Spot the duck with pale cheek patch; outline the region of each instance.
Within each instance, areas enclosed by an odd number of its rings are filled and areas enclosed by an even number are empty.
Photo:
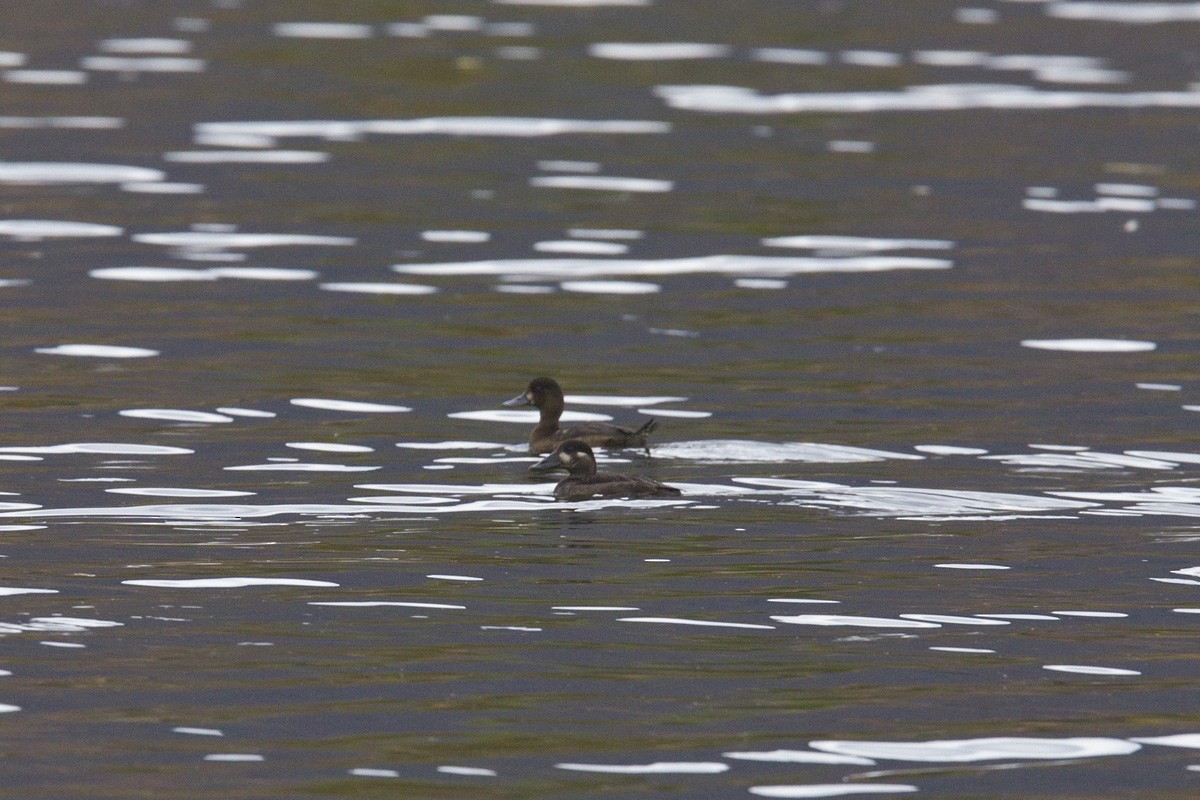
[[[585,422],[564,429],[558,425],[565,406],[563,390],[555,380],[545,377],[539,377],[530,381],[524,393],[504,402],[504,406],[533,406],[539,409],[540,421],[531,433],[529,443],[529,453],[534,455],[549,452],[568,440],[579,440],[588,445],[609,448],[642,447],[649,451],[647,436],[657,426],[657,420],[651,419],[637,428],[614,425],[602,422]]]
[[[681,489],[652,480],[631,475],[601,473],[597,471],[594,453],[584,441],[571,440],[559,445],[549,456],[529,468],[535,470],[565,469],[569,473],[567,478],[555,486],[554,494],[557,499],[568,501],[580,501],[600,497],[636,498],[681,496]]]

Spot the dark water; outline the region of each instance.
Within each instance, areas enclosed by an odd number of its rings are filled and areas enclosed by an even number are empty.
[[[1197,657],[1200,489],[1196,312],[1200,14],[1195,3],[699,2],[52,2],[9,3],[0,32],[0,288],[4,301],[2,580],[4,794],[19,797],[733,798],[842,796],[1192,798],[1200,781]],[[549,479],[527,477],[527,420],[497,406],[541,373],[562,381],[572,410],[630,421],[661,415],[652,453],[610,451],[601,465],[683,486],[683,499],[554,503]]]

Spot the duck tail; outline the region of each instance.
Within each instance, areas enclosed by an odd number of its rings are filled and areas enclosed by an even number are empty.
[[[658,419],[652,418],[645,422],[642,426],[635,430],[635,434],[643,436],[648,434],[654,431],[658,424]]]

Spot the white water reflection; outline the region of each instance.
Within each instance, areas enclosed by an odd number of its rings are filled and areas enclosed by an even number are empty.
[[[53,347],[41,348],[34,348],[37,353],[78,357],[109,358],[146,358],[160,355],[159,351],[145,348],[122,346],[87,344],[64,344]]]
[[[1053,760],[1096,757],[1131,754],[1142,748],[1139,744],[1122,739],[1098,737],[1056,738],[993,737],[988,738],[915,742],[849,741],[826,740],[809,742],[810,746],[821,751],[872,758],[919,762],[960,763],[1006,759]]]
[[[216,413],[174,409],[129,409],[118,412],[122,416],[136,418],[194,423],[228,423],[234,421],[232,417]]]
[[[874,760],[857,756],[843,755],[806,750],[777,749],[770,751],[739,751],[722,753],[722,757],[741,760],[787,763],[866,765],[875,765]]]
[[[496,410],[487,410],[456,412],[448,414],[448,418],[482,421],[536,425],[539,420],[539,412],[535,410],[494,409]],[[593,412],[586,412],[567,410],[561,416],[561,422],[611,421],[613,417],[609,415]]]
[[[715,774],[729,771],[729,765],[718,762],[654,762],[647,764],[626,765],[606,764],[563,763],[554,764],[556,768],[565,770],[614,774],[638,775],[645,774]]]
[[[528,181],[532,187],[643,193],[657,193],[673,191],[674,181],[632,177],[589,175],[555,175],[553,176],[535,176]]]
[[[151,182],[163,180],[167,175],[160,170],[142,167],[108,164],[44,162],[0,162],[0,182],[16,184],[49,184]]]
[[[803,92],[767,95],[749,87],[716,85],[665,85],[656,87],[655,91],[670,108],[713,113],[768,114],[804,113],[861,113],[959,111],[968,109],[1053,110],[1096,108],[1142,109],[1147,108],[1200,108],[1200,91],[1099,92],[1039,89],[1021,85],[973,84],[947,84],[907,87],[898,91],[828,92]]]
[[[1157,346],[1155,342],[1115,339],[1080,338],[1078,339],[1060,339],[1052,340],[1032,339],[1022,340],[1021,345],[1028,348],[1074,352],[1118,353],[1153,351]]]
[[[291,405],[322,410],[356,413],[400,413],[409,412],[413,409],[405,406],[368,402],[313,398],[300,398],[290,400]]]
[[[10,69],[0,74],[4,81],[9,83],[43,85],[81,85],[86,83],[88,79],[88,73],[78,70],[48,69]]]
[[[319,284],[322,290],[366,294],[416,296],[433,294],[439,291],[437,287],[426,285],[406,283],[357,282],[335,282]]]
[[[880,628],[913,629],[941,628],[941,624],[906,619],[843,615],[807,614],[788,616],[771,616],[771,619],[782,623],[798,625]]]
[[[5,236],[20,240],[33,241],[50,238],[69,238],[108,237],[121,236],[125,229],[115,226],[92,223],[54,220],[25,220],[0,220],[0,236]]]
[[[135,579],[121,581],[123,585],[163,588],[238,588],[266,586],[336,587],[340,585],[333,582],[307,579],[251,577],[226,577],[221,578],[187,579]]]
[[[868,783],[850,784],[836,784],[775,785],[750,787],[749,793],[757,796],[773,798],[824,798],[856,795],[908,793],[918,791],[918,787],[906,784],[872,784]]]
[[[1046,2],[1045,8],[1047,15],[1064,19],[1115,22],[1127,24],[1156,24],[1200,21],[1200,3],[1192,2],[1094,2],[1072,1]]]
[[[282,234],[195,230],[191,231],[135,234],[131,240],[140,243],[179,248],[210,250],[240,249],[287,246],[348,246],[356,244],[356,239],[350,237],[303,234]]]
[[[701,440],[664,443],[654,447],[655,458],[694,460],[709,463],[776,463],[797,462],[820,463],[850,463],[892,460],[923,460],[924,456],[849,446],[798,442],[778,443],[747,440]],[[781,484],[761,483],[757,485],[777,485],[783,488],[805,489],[811,484]],[[755,483],[750,479],[744,479],[744,483]]]
[[[539,137],[578,134],[640,135],[645,134],[663,134],[672,130],[669,122],[634,120],[593,120],[509,117],[464,117],[438,117],[418,119],[341,121],[314,120],[308,121],[237,121],[197,123],[194,127],[195,137],[224,136],[253,136],[272,145],[283,138],[317,138],[338,141],[354,140],[369,135],[430,135],[508,137]]]
[[[394,265],[391,269],[403,274],[453,276],[482,275],[500,276],[511,275],[571,278],[619,276],[652,276],[706,274],[798,275],[808,273],[835,273],[880,272],[898,270],[938,270],[952,268],[953,262],[944,259],[898,256],[869,256],[834,258],[799,256],[712,255],[680,258],[654,259],[600,259],[578,258],[504,259],[463,262]]]

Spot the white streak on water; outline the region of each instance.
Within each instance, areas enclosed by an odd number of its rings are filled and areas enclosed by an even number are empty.
[[[0,220],[0,235],[22,240],[38,240],[48,238],[83,237],[106,237],[119,236],[124,233],[124,229],[114,226],[80,222],[52,220]]]
[[[673,442],[655,446],[655,457],[671,459],[687,459],[710,463],[781,463],[793,461],[815,463],[849,463],[883,461],[888,459],[909,460],[924,460],[923,456],[848,446],[797,442],[777,443],[748,440],[700,440],[696,441]],[[815,484],[808,482],[794,484],[765,482],[777,479],[734,479],[744,483],[802,489],[818,486],[831,487],[837,484]]]
[[[881,272],[907,269],[932,270],[950,269],[954,262],[944,259],[901,256],[869,256],[836,258],[796,256],[710,255],[693,257],[658,259],[599,259],[577,258],[503,259],[463,262],[394,265],[392,270],[404,274],[455,276],[476,275],[511,275],[576,278],[615,276],[650,276],[708,274],[794,275],[812,273],[840,273]]]
[[[979,563],[940,563],[932,565],[936,568],[963,570],[984,570],[982,571],[995,570],[1000,571],[1013,569],[1009,566]]]
[[[218,135],[251,135],[274,140],[291,137],[319,138],[342,141],[355,139],[369,134],[386,135],[419,135],[537,137],[577,134],[666,134],[672,129],[668,122],[637,120],[592,120],[509,117],[480,117],[462,116],[394,120],[302,121],[230,121],[197,123],[193,129],[196,137]]]
[[[1045,5],[1046,15],[1065,19],[1113,22],[1129,24],[1153,24],[1200,21],[1200,3],[1176,2],[1050,2]]]
[[[753,60],[771,63],[818,66],[828,64],[831,58],[827,53],[820,51],[807,49],[769,47],[767,48],[758,48],[752,51],[751,56]]]
[[[97,46],[100,51],[108,53],[178,55],[190,52],[193,46],[191,41],[185,39],[154,37],[142,37],[138,38],[111,38],[100,41]]]
[[[410,449],[425,450],[479,449],[503,449],[509,446],[500,443],[465,441],[445,441],[432,443],[402,442],[396,444],[397,447]]]
[[[29,594],[56,594],[59,590],[30,588],[0,587],[0,597]]]
[[[159,351],[143,348],[132,347],[88,344],[65,344],[47,348],[35,348],[35,352],[39,353],[77,357],[116,358],[137,358],[150,357],[160,355]]]
[[[558,172],[587,173],[598,173],[601,168],[600,162],[569,160],[543,160],[537,162],[537,168],[543,171]]]
[[[713,774],[722,773],[729,770],[729,765],[718,762],[654,762],[649,764],[627,765],[604,764],[566,763],[555,764],[556,768],[565,770],[614,774],[638,775],[643,774]]]
[[[536,252],[555,253],[565,253],[583,255],[622,255],[627,253],[630,248],[626,245],[613,242],[574,240],[556,240],[536,242],[533,247]]]
[[[80,453],[118,455],[166,455],[193,454],[194,450],[170,446],[115,443],[73,443],[69,444],[40,446],[14,446],[0,447],[0,452],[58,454],[76,454]]]
[[[165,56],[126,57],[112,56],[89,56],[81,59],[80,66],[86,70],[132,73],[149,72],[164,73],[203,72],[207,65],[203,59]]]
[[[913,613],[903,613],[898,615],[900,618],[912,620],[945,624],[978,625],[986,626],[995,625],[1010,625],[1008,621],[975,617],[935,614]]]
[[[566,394],[564,399],[566,403],[589,405],[607,405],[629,407],[645,406],[686,401],[688,397],[672,396],[623,396]]]
[[[273,463],[229,466],[222,468],[227,471],[264,471],[287,472],[360,472],[373,471],[383,468],[379,466],[353,466],[338,464],[328,464],[292,462],[288,463]]]
[[[404,283],[363,282],[334,282],[320,284],[321,290],[380,295],[395,295],[414,296],[434,294],[438,291],[437,287],[427,285]]]
[[[249,491],[202,489],[142,487],[121,487],[103,490],[107,493],[142,496],[200,498],[250,496],[257,493]]]
[[[227,577],[225,578],[188,579],[171,580],[143,579],[121,581],[123,585],[163,588],[239,588],[257,586],[294,586],[317,587],[336,587],[340,584],[326,581],[288,578]]]
[[[1180,734],[1163,736],[1147,737],[1130,737],[1130,741],[1138,743],[1147,744],[1194,749],[1200,749],[1200,733],[1189,733],[1187,734]]]
[[[684,42],[668,42],[666,43],[596,43],[589,46],[588,53],[594,57],[607,59],[636,61],[709,59],[725,57],[731,53],[731,48],[726,45]]]
[[[204,761],[213,762],[260,762],[265,761],[264,755],[256,754],[247,754],[226,753],[222,754],[210,754],[204,756]]]
[[[818,798],[837,797],[861,794],[889,794],[913,792],[918,790],[917,786],[902,784],[878,784],[863,783],[859,784],[820,784],[756,786],[748,788],[749,793],[759,796],[774,798]]]
[[[218,278],[213,270],[205,269],[191,269],[168,267],[129,266],[123,267],[100,268],[89,271],[89,276],[97,279],[148,282],[176,282],[199,281],[214,281]]]
[[[1115,676],[1135,676],[1143,674],[1134,670],[1094,666],[1078,665],[1044,665],[1043,669],[1051,671],[1092,675]]]
[[[562,290],[571,292],[595,294],[612,294],[629,295],[650,294],[660,292],[661,286],[652,283],[625,281],[567,281],[560,284]]]
[[[360,777],[397,778],[401,775],[397,770],[369,768],[353,768],[348,771],[350,775]]]
[[[287,442],[284,446],[296,449],[329,452],[357,453],[374,452],[374,448],[366,446],[323,442]]]
[[[638,413],[644,414],[652,416],[687,419],[695,419],[708,418],[713,416],[713,412],[672,409],[637,408]]]
[[[831,92],[805,92],[765,95],[752,88],[722,85],[661,85],[654,92],[672,108],[713,113],[771,114],[787,113],[852,113],[950,111],[976,109],[1023,110],[1060,110],[1090,108],[1200,108],[1200,91],[1097,92],[1093,91],[1046,90],[1020,85],[976,84],[918,85],[895,91]]]
[[[326,39],[364,39],[369,38],[374,34],[371,25],[362,24],[327,22],[287,22],[275,24],[272,29],[273,34],[280,37]]]
[[[163,154],[163,159],[168,162],[194,164],[309,164],[324,163],[331,158],[329,153],[322,151],[296,150],[211,150],[207,151],[171,151]]]
[[[776,290],[786,288],[788,284],[785,280],[773,279],[749,278],[740,278],[735,280],[735,285],[741,288],[764,290]]]
[[[610,229],[572,228],[567,230],[567,235],[571,237],[589,239],[624,240],[638,240],[644,238],[644,231],[632,229]]]
[[[959,763],[1006,759],[1026,759],[1053,760],[1130,754],[1140,749],[1140,745],[1122,739],[1095,737],[1055,738],[992,737],[988,738],[915,742],[852,741],[825,740],[809,742],[811,747],[824,751],[871,758],[918,762]]]
[[[688,626],[765,630],[774,630],[775,626],[759,624],[725,622],[679,618],[661,617],[627,617],[616,620],[622,622],[632,622],[670,624]]]
[[[347,237],[298,234],[244,233],[229,231],[184,231],[173,232],[134,234],[132,240],[139,243],[181,248],[220,250],[283,246],[348,246],[356,244],[356,239]]]
[[[1119,353],[1153,351],[1157,347],[1156,343],[1147,341],[1088,338],[1074,339],[1038,340],[1034,339],[1022,340],[1021,345],[1028,348],[1076,352]]]
[[[436,243],[483,243],[491,240],[491,234],[483,231],[459,230],[428,230],[421,232],[420,236],[425,241]]]
[[[873,759],[812,751],[783,749],[779,749],[771,751],[748,751],[726,752],[722,753],[722,757],[731,759],[783,763],[837,764],[860,765],[873,765],[877,763]]]
[[[967,447],[938,445],[916,445],[913,449],[917,451],[934,455],[982,455],[988,452],[986,449]]]
[[[119,416],[147,419],[196,423],[228,423],[234,421],[232,417],[209,412],[173,409],[126,409],[119,412]]]
[[[358,413],[391,413],[408,412],[413,410],[409,407],[366,402],[340,400],[332,399],[301,398],[289,400],[292,405],[324,410]]]
[[[563,188],[567,189],[646,193],[660,193],[673,191],[674,181],[667,180],[629,177],[589,175],[554,175],[552,176],[536,176],[530,179],[529,185],[540,188]]]
[[[3,80],[10,83],[44,85],[82,85],[88,81],[88,73],[77,70],[49,69],[12,69],[3,72]]]
[[[943,647],[935,646],[927,649],[935,651],[971,654],[995,654],[995,650],[979,648],[951,647]]]
[[[497,771],[485,768],[457,766],[448,766],[437,766],[438,773],[465,776],[488,777],[493,777],[497,776]]]
[[[941,628],[941,624],[911,620],[862,616],[809,614],[790,616],[770,616],[773,620],[788,624],[820,626],[847,626],[851,627],[916,629]]]
[[[455,581],[465,581],[469,582],[481,581],[485,580],[481,577],[447,574],[430,574],[425,577],[432,579]]]
[[[923,239],[893,239],[873,237],[822,235],[795,235],[789,236],[763,238],[762,244],[768,246],[803,249],[838,250],[853,252],[882,252],[894,250],[916,249],[929,250],[947,250],[955,247],[955,242],[947,240]]]
[[[215,411],[232,416],[255,418],[273,418],[277,416],[274,412],[270,412],[253,409],[249,409],[234,407],[218,407]]]
[[[366,608],[371,607],[406,607],[430,609],[442,609],[465,610],[466,606],[450,604],[400,601],[322,601],[320,602],[309,602],[308,605],[321,606]]]
[[[311,280],[319,274],[314,270],[287,268],[249,267],[216,267],[210,271],[217,277],[250,280],[283,281],[296,281]]]
[[[1128,455],[1086,451],[1070,452],[1011,454],[1001,454],[980,456],[981,460],[994,460],[1010,466],[1036,467],[1045,469],[1087,470],[1106,469],[1130,469],[1170,470],[1178,466],[1177,462]],[[1066,496],[1061,492],[1056,494]]]
[[[539,411],[531,411],[503,409],[457,412],[446,415],[450,418],[482,421],[527,424],[536,424],[539,420]],[[612,416],[593,412],[583,412],[567,410],[561,415],[561,422],[612,421]]]
[[[191,727],[181,727],[172,728],[172,732],[189,735],[212,736],[220,737],[224,735],[222,731],[218,729]]]

